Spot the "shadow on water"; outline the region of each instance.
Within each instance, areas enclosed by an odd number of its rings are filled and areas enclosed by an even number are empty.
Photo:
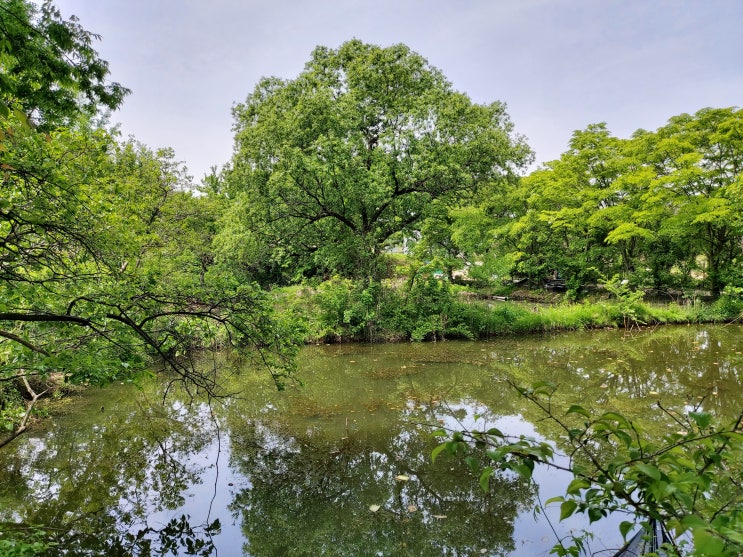
[[[153,381],[139,389],[123,386],[92,390],[68,403],[67,411],[0,453],[0,536],[58,542],[46,555],[359,555],[482,555],[499,556],[546,555],[556,540],[545,515],[562,531],[587,527],[577,516],[558,526],[554,508],[534,515],[538,503],[563,492],[567,477],[536,470],[538,488],[506,473],[497,476],[489,494],[481,492],[476,478],[460,460],[441,458],[432,464],[429,454],[437,442],[428,435],[434,427],[496,427],[559,442],[556,431],[506,385],[508,381],[526,383],[547,378],[560,386],[560,397],[599,409],[612,408],[642,419],[649,435],[661,435],[667,425],[655,403],[680,410],[700,404],[720,416],[741,406],[740,368],[743,339],[736,327],[670,327],[628,335],[612,331],[475,342],[307,347],[301,354],[299,375],[305,386],[277,393],[264,373],[245,370],[229,379],[242,389],[242,396],[217,405],[187,404],[176,397],[161,405],[161,385]],[[614,524],[603,525],[592,551],[621,546]]]

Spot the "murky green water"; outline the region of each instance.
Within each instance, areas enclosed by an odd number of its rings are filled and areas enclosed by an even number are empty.
[[[148,539],[155,556],[174,548],[175,554],[187,554],[188,540],[215,544],[214,555],[283,556],[544,555],[556,541],[548,523],[532,512],[538,501],[561,493],[566,477],[537,471],[540,491],[510,476],[498,477],[491,494],[484,495],[461,462],[442,459],[432,465],[429,455],[435,443],[428,435],[434,425],[465,426],[492,424],[512,433],[525,432],[551,439],[554,435],[531,407],[507,386],[508,379],[523,383],[544,379],[557,383],[565,399],[595,408],[610,408],[644,418],[651,434],[666,427],[654,403],[681,410],[698,404],[720,415],[733,415],[743,403],[740,367],[743,363],[743,329],[738,326],[670,327],[638,332],[605,331],[477,342],[361,346],[355,345],[309,347],[302,351],[299,376],[305,385],[277,393],[267,374],[244,371],[232,380],[242,389],[242,397],[209,407],[169,398],[163,406],[157,382],[138,389],[121,386],[91,391],[76,399],[69,412],[0,450],[0,531],[23,530],[34,524],[54,534],[75,555],[108,555],[138,553]],[[596,551],[621,544],[612,526],[604,526],[591,549]],[[556,526],[562,530],[587,526],[577,520]],[[219,533],[203,531],[216,518],[220,524]]]

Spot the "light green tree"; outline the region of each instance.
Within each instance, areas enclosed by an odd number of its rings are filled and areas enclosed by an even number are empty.
[[[642,203],[647,208],[637,214],[636,218],[656,218],[658,236],[676,244],[685,257],[684,268],[698,270],[705,284],[717,294],[728,284],[738,286],[743,278],[740,267],[742,257],[741,242],[743,235],[743,202],[740,194],[743,172],[743,110],[733,108],[715,109],[708,108],[699,111],[693,115],[683,114],[670,119],[668,124],[651,134],[639,132],[635,139],[646,153],[645,166],[652,169],[652,177]]]
[[[706,286],[717,294],[727,285],[738,286],[743,279],[741,269],[743,227],[741,197],[741,169],[743,165],[743,119],[741,109],[703,109],[693,115],[678,115],[654,132],[639,130],[629,139],[616,139],[601,123],[573,133],[568,152],[525,177],[505,196],[494,195],[483,205],[487,214],[504,215],[492,223],[493,249],[512,256],[515,272],[537,281],[558,272],[572,287],[620,274],[635,285],[660,289]]]
[[[509,255],[514,263],[516,274],[529,277],[535,284],[554,274],[563,278],[574,290],[583,282],[596,280],[601,272],[618,264],[614,252],[603,243],[611,224],[606,214],[612,213],[614,219],[618,218],[617,209],[622,206],[624,195],[616,180],[621,174],[621,141],[611,135],[604,124],[597,124],[573,133],[570,143],[570,149],[557,160],[548,163],[521,180],[516,189],[508,197],[512,209],[503,212],[503,200],[494,199],[488,204],[494,208],[491,212],[501,214],[495,235],[501,239],[501,245],[496,247]],[[595,218],[600,212],[604,218]]]

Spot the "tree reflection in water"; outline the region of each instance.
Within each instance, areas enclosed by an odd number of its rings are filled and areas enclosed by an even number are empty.
[[[147,405],[140,403],[114,407],[103,417],[90,412],[75,415],[76,420],[63,419],[52,422],[43,436],[23,439],[15,453],[7,451],[1,455],[4,471],[0,478],[0,537],[24,542],[35,541],[47,545],[44,555],[136,555],[145,556],[192,550],[191,555],[209,555],[213,548],[211,539],[219,530],[219,521],[194,526],[185,514],[175,516],[163,524],[149,524],[148,516],[167,509],[178,509],[184,505],[184,491],[199,480],[205,464],[194,464],[191,457],[211,442],[209,415],[202,406],[189,412],[190,422],[183,422],[184,408],[178,401],[170,406]]]
[[[245,372],[234,379],[246,395],[220,406],[186,405],[173,398],[161,406],[162,386],[154,381],[137,390],[125,385],[90,391],[73,400],[68,413],[45,422],[46,430],[20,438],[0,452],[0,545],[11,539],[60,543],[44,555],[132,555],[195,554],[272,556],[277,555],[480,555],[533,555],[548,531],[530,517],[536,497],[533,487],[509,475],[496,476],[491,494],[485,496],[467,467],[458,459],[430,461],[434,441],[426,424],[457,426],[457,419],[472,428],[475,414],[513,435],[524,422],[534,424],[527,433],[558,441],[556,432],[505,384],[509,380],[524,384],[547,378],[559,384],[564,400],[620,410],[640,418],[651,437],[668,429],[653,409],[659,399],[666,408],[682,408],[703,398],[704,408],[719,415],[741,406],[743,387],[739,370],[743,357],[741,327],[668,328],[625,335],[616,331],[497,340],[485,343],[450,342],[425,345],[309,347],[303,354],[304,387],[277,393],[265,375]]]
[[[283,434],[265,422],[238,421],[242,426],[232,425],[232,465],[251,480],[251,485],[237,492],[230,509],[240,517],[246,540],[245,551],[254,556],[302,555],[474,555],[485,549],[488,555],[506,555],[513,550],[513,523],[517,514],[533,504],[533,486],[514,477],[495,478],[492,492],[485,496],[461,461],[452,460],[447,466],[432,465],[430,458],[431,441],[417,423],[421,415],[415,421],[404,419],[389,429],[375,432],[350,432],[344,439],[328,439],[321,429],[308,429],[301,438]]]

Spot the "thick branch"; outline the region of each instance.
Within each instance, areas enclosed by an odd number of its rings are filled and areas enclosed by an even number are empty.
[[[6,331],[0,330],[0,336],[21,344],[27,348],[33,351],[41,354],[47,356],[50,354],[47,351],[35,345],[19,336],[12,333]]]
[[[8,444],[27,430],[28,422],[34,407],[39,398],[45,394],[48,390],[48,388],[40,393],[35,392],[28,381],[27,377],[23,374],[22,379],[24,384],[31,398],[30,402],[29,402],[25,413],[17,429],[7,438],[1,441],[0,442],[0,448],[1,448]]]
[[[37,313],[0,312],[0,321],[12,321],[35,322],[64,322],[71,323],[83,326],[89,326],[92,324],[91,320],[81,317],[70,315],[59,314]]]

